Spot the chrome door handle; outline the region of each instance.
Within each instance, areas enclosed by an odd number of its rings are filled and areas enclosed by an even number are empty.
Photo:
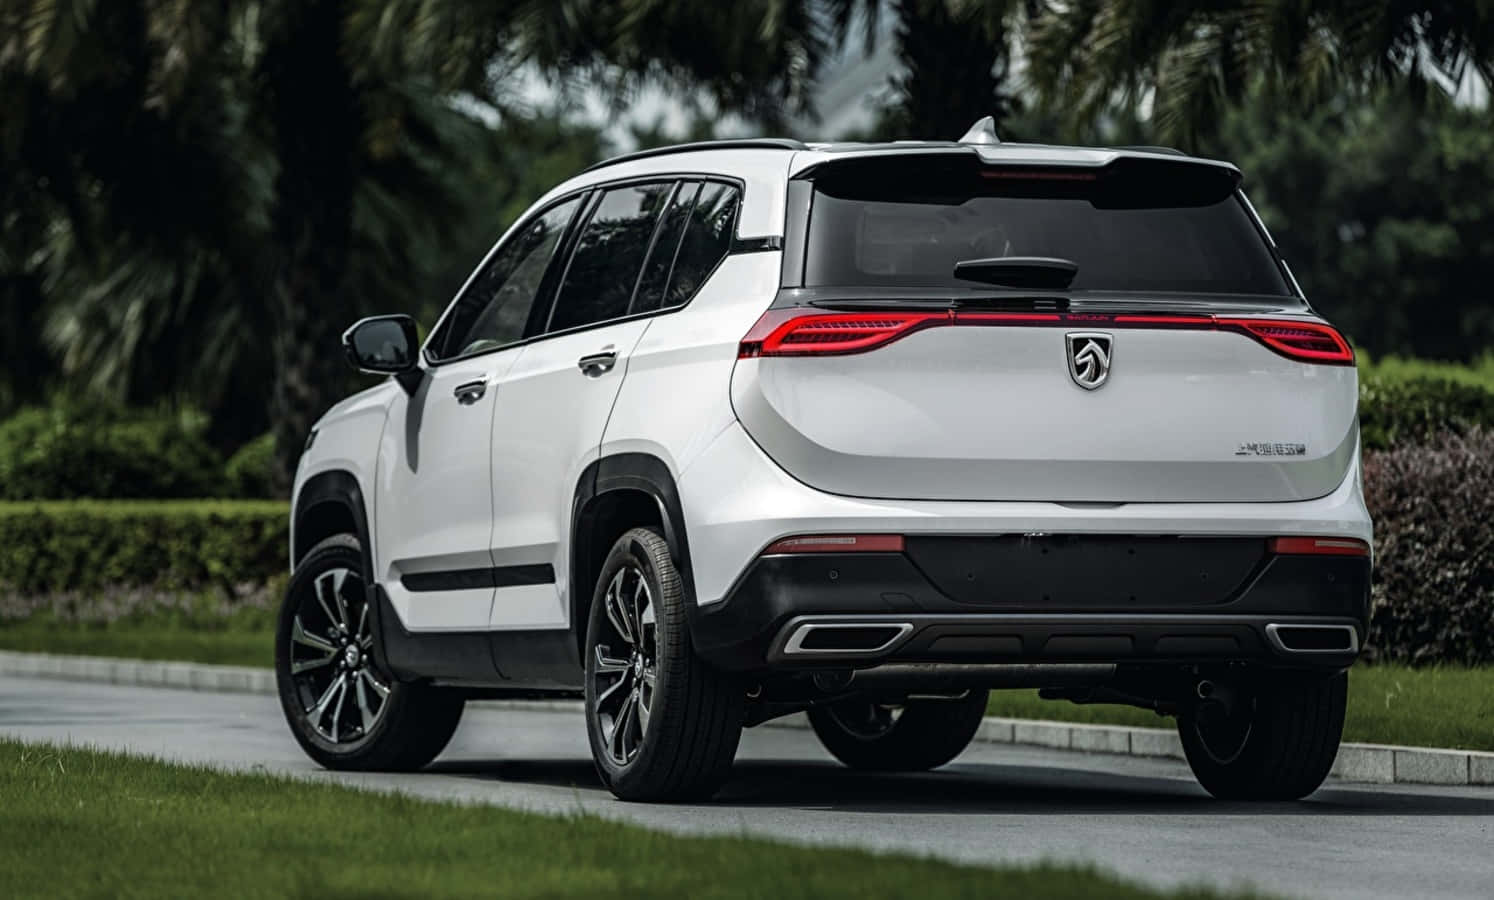
[[[453,393],[458,402],[464,405],[473,405],[485,395],[487,385],[485,380],[477,380],[470,382],[464,383],[455,387]]]
[[[608,347],[597,353],[585,355],[578,360],[578,366],[582,373],[588,376],[598,376],[609,371],[616,365],[617,353],[615,349]]]

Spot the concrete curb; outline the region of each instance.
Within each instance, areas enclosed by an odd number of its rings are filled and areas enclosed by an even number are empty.
[[[0,675],[219,692],[276,694],[274,672],[263,668],[0,651]],[[1342,744],[1331,774],[1344,781],[1387,784],[1494,785],[1494,753],[1358,743]],[[1184,759],[1181,743],[1174,729],[1120,727],[986,716],[975,739],[982,742],[1046,747],[1083,752]],[[579,711],[579,701],[512,700],[491,704],[500,708]],[[807,717],[800,713],[771,721],[769,727],[809,728]]]

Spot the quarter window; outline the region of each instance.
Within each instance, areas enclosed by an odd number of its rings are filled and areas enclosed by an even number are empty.
[[[687,303],[730,250],[741,193],[735,186],[716,182],[706,182],[702,188],[695,202],[674,262],[664,306],[672,307]]]
[[[673,181],[615,188],[605,192],[580,234],[556,300],[547,331],[555,332],[626,316],[661,211],[674,186]]]
[[[632,307],[634,313],[655,311],[663,305],[668,282],[684,233],[701,186],[699,181],[689,181],[681,183],[663,216],[653,246],[646,263]]]
[[[578,198],[561,203],[535,218],[501,246],[458,299],[431,345],[433,356],[438,360],[450,359],[500,347],[523,339],[530,315],[556,247],[581,203]]]

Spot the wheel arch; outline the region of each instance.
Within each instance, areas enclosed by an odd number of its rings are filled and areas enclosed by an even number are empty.
[[[366,586],[374,584],[371,541],[363,492],[357,478],[347,470],[331,470],[314,475],[301,486],[293,505],[291,561],[293,569],[313,547],[326,538],[338,533],[353,533],[363,549],[363,575]]]
[[[572,628],[578,643],[578,651],[584,653],[586,623],[596,579],[606,556],[616,538],[633,527],[652,525],[659,527],[669,547],[671,558],[680,574],[687,604],[694,609],[695,597],[686,530],[678,489],[667,463],[655,456],[643,453],[623,453],[604,457],[588,465],[577,482],[572,511],[569,562],[569,602]]]

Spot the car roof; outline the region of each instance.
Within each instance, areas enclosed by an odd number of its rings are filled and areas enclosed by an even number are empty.
[[[773,138],[757,138],[695,142],[647,149],[598,162],[552,190],[535,207],[543,206],[564,195],[604,184],[638,178],[696,175],[726,177],[744,182],[748,191],[737,224],[740,239],[782,234],[786,201],[784,187],[786,181],[827,163],[856,158],[914,155],[973,154],[989,165],[1042,166],[1100,168],[1122,158],[1141,158],[1226,169],[1238,181],[1239,169],[1227,162],[1191,156],[1169,147],[1087,147],[998,141],[989,129],[983,139],[972,139],[982,122],[960,141],[812,142]]]

